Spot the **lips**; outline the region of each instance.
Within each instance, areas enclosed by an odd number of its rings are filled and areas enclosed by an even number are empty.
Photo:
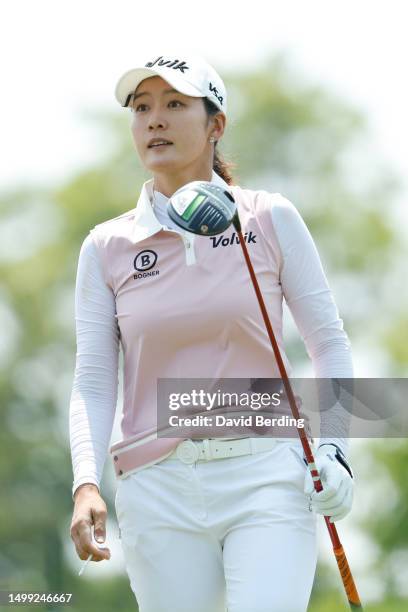
[[[165,139],[155,138],[156,139],[152,139],[148,144],[148,148],[158,148],[174,144],[172,142]]]

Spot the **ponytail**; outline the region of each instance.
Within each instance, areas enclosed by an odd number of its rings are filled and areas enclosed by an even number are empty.
[[[215,146],[214,152],[213,169],[228,185],[232,185],[234,181],[233,177],[230,170],[235,167],[235,163],[225,161],[219,154]]]

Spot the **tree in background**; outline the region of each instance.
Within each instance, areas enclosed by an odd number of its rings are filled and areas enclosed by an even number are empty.
[[[72,512],[72,477],[68,441],[68,407],[75,362],[74,294],[76,267],[81,243],[94,225],[134,208],[143,181],[149,178],[140,167],[130,134],[130,114],[115,107],[111,113],[84,114],[84,121],[92,121],[104,146],[104,161],[86,169],[56,188],[18,188],[1,196],[0,263],[3,282],[0,291],[0,308],[5,322],[3,347],[0,351],[1,443],[0,471],[3,495],[0,510],[0,588],[72,591],[77,595],[71,610],[134,610],[134,599],[125,576],[95,584],[77,578],[66,558],[65,547],[70,545],[69,528]],[[237,165],[236,182],[245,187],[280,192],[294,202],[304,218],[316,242],[352,343],[379,350],[384,358],[384,375],[402,375],[407,366],[407,295],[402,293],[402,238],[396,222],[398,186],[396,177],[371,149],[368,129],[363,114],[319,85],[313,85],[295,71],[287,58],[279,55],[266,60],[264,65],[247,73],[232,73],[225,78],[229,93],[230,119],[221,148]],[[361,522],[379,548],[378,567],[382,577],[389,575],[388,558],[393,551],[405,554],[408,549],[408,531],[406,524],[407,491],[403,475],[408,446],[405,441],[395,451],[384,444],[370,456],[387,470],[397,492],[393,509],[382,513],[380,521]],[[312,612],[336,610],[342,601],[340,581],[319,579],[336,573],[334,562],[332,570],[321,566],[314,590]],[[306,356],[299,337],[288,338],[288,354],[294,366]],[[391,595],[398,597],[398,587],[387,577],[387,586]],[[112,501],[104,492],[112,517],[114,513]],[[395,288],[400,291],[397,301],[391,299]],[[375,470],[366,476],[375,479]],[[393,610],[399,609],[395,598]]]

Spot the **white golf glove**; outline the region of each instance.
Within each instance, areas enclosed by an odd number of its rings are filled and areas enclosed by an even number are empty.
[[[315,491],[312,478],[308,468],[305,478],[304,491],[309,498],[309,508],[317,513],[330,517],[330,523],[343,519],[351,510],[353,499],[353,493],[354,483],[352,470],[348,464],[342,451],[335,444],[322,444],[317,450],[314,455],[316,468],[319,472],[320,478],[323,486],[323,490],[319,492]]]

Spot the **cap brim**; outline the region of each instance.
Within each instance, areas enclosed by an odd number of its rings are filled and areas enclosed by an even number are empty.
[[[167,69],[165,73],[160,69],[148,68],[143,67],[132,69],[123,74],[116,85],[115,92],[115,96],[118,102],[123,106],[127,105],[129,94],[133,93],[140,83],[145,79],[156,75],[161,77],[171,85],[175,89],[183,94],[195,97],[204,97],[201,91],[189,83],[175,72],[174,74]]]

